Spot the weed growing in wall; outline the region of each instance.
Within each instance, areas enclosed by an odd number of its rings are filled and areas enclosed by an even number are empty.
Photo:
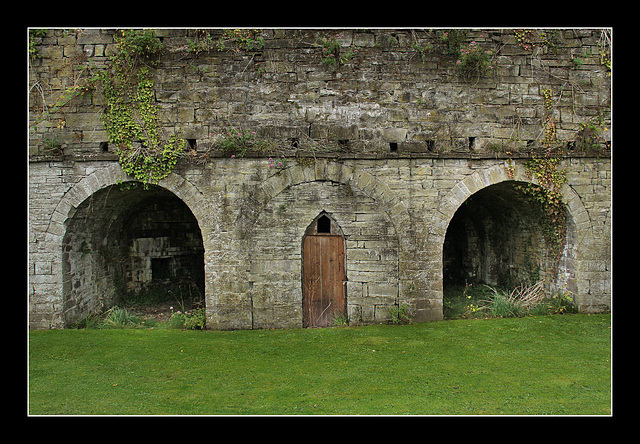
[[[603,134],[609,129],[606,124],[604,116],[601,115],[581,124],[573,139],[571,141],[575,149],[586,152],[593,153],[597,153],[603,150],[603,145],[607,145],[603,138]]]
[[[460,50],[461,46],[466,39],[468,35],[469,31],[465,29],[451,29],[449,30],[443,30],[438,32],[438,39],[440,43],[444,45],[444,54],[449,55],[458,55]]]
[[[391,322],[394,324],[407,323],[411,323],[411,320],[409,316],[410,312],[409,306],[406,304],[397,305],[389,306],[388,309],[391,318]]]
[[[493,50],[485,48],[473,39],[470,43],[466,43],[469,33],[467,29],[453,29],[449,30],[438,31],[438,40],[442,47],[443,54],[456,56],[456,67],[461,78],[468,81],[474,79],[478,79],[487,76],[495,69],[495,65],[492,59],[495,54]],[[424,62],[424,56],[422,53],[422,58]]]
[[[600,58],[600,63],[608,69],[607,75],[611,76],[611,71],[612,67],[611,60],[611,49],[612,43],[610,30],[601,30],[601,36],[598,42],[598,47]]]
[[[461,47],[459,51],[459,57],[456,63],[460,76],[466,80],[483,77],[490,73],[494,68],[494,66],[491,62],[492,50],[484,49],[475,41],[473,41],[468,44]]]
[[[228,126],[224,133],[214,138],[213,146],[230,155],[230,159],[240,158],[244,157],[250,149],[253,152],[261,153],[274,152],[278,151],[278,145],[273,139],[266,139],[259,137],[255,131],[249,131]],[[268,168],[278,170],[286,168],[289,163],[287,158],[283,153],[278,157],[268,157]]]
[[[333,66],[337,68],[351,60],[358,51],[358,48],[350,48],[345,51],[342,50],[342,46],[339,40],[343,37],[343,34],[338,33],[328,38],[324,37],[319,40],[319,44],[322,48],[322,63],[326,65]]]
[[[47,32],[45,29],[31,29],[28,34],[29,36],[29,44],[28,51],[30,59],[35,59],[42,58],[38,51],[37,45],[39,40],[47,36]]]
[[[515,39],[519,46],[528,51],[532,51],[537,47],[550,49],[555,47],[554,41],[555,37],[554,31],[546,31],[535,29],[516,29],[514,32]]]
[[[274,159],[273,157],[269,157],[268,162],[268,167],[271,168],[278,168],[283,169],[287,167],[288,161],[285,155],[281,155],[279,159]]]
[[[224,134],[218,136],[214,142],[214,145],[226,153],[230,153],[232,158],[240,157],[244,157],[249,150],[264,152],[272,148],[273,143],[267,140],[258,137],[256,131],[249,131],[242,129],[237,129],[230,126],[225,130]]]

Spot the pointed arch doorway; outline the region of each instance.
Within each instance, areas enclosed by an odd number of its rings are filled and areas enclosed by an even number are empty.
[[[345,287],[346,277],[344,236],[338,226],[324,210],[314,220],[306,230],[303,243],[303,327],[325,327],[333,325],[335,317],[346,317],[346,294]]]

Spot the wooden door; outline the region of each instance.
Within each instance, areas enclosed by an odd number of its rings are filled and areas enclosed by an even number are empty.
[[[345,274],[344,239],[338,235],[307,235],[304,240],[303,249],[303,327],[324,327],[333,325],[334,316],[346,314],[346,301],[344,287]]]

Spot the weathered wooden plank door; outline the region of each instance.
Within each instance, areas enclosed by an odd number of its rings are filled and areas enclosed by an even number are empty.
[[[303,247],[303,281],[304,287],[303,292],[303,327],[324,327],[332,325],[335,315],[344,315],[346,311],[346,301],[344,288],[345,272],[344,241],[341,235],[307,235],[304,240]]]

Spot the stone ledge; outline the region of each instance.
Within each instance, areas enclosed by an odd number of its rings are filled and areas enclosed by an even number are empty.
[[[375,160],[398,159],[462,159],[466,160],[501,159],[529,159],[533,157],[530,153],[513,153],[509,155],[488,153],[421,153],[417,152],[399,153],[360,153],[306,152],[297,152],[297,157],[306,158],[331,159],[336,161],[347,160]],[[118,156],[110,153],[102,154],[56,155],[29,155],[29,163],[73,161],[81,162],[100,161],[118,161]],[[552,156],[564,159],[611,159],[612,155],[610,150],[599,155],[588,153],[562,153]],[[268,157],[268,153],[246,153],[245,159],[263,159]],[[210,153],[210,159],[228,158],[227,153]],[[179,164],[186,162],[182,160]]]

